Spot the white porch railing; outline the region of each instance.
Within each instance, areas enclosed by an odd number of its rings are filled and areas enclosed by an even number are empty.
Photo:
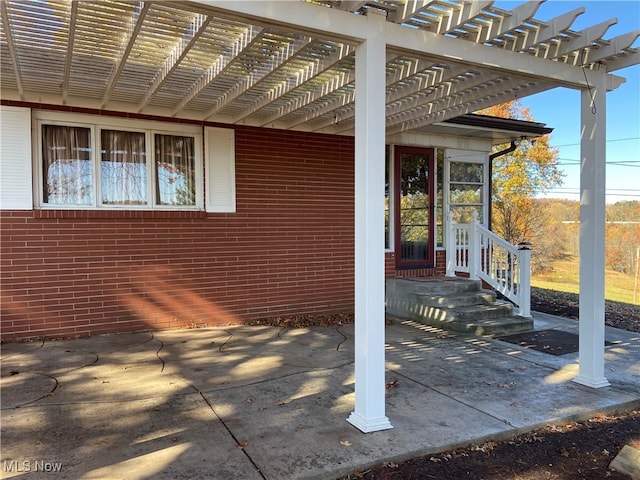
[[[453,214],[449,213],[448,219],[447,252],[447,276],[455,276],[456,272],[467,272],[470,278],[483,280],[498,292],[506,297],[516,305],[516,314],[525,317],[531,317],[530,306],[530,287],[531,251],[527,243],[516,247],[479,224],[475,211],[471,223],[467,224],[458,224],[453,221]]]

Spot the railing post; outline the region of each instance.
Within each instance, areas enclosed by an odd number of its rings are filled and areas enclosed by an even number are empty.
[[[475,280],[479,279],[480,265],[481,258],[480,253],[480,247],[479,234],[477,230],[478,215],[476,211],[473,211],[472,216],[471,224],[470,224],[468,257],[469,273],[470,278]]]
[[[531,244],[528,242],[522,242],[518,244],[519,249],[519,275],[518,296],[520,300],[519,307],[519,315],[523,317],[530,318],[531,316]]]
[[[455,230],[453,227],[454,223],[453,218],[453,212],[449,211],[447,215],[446,244],[446,277],[455,277],[455,273],[457,261]]]

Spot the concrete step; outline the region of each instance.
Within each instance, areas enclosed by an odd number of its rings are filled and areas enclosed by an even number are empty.
[[[513,312],[513,306],[508,303],[500,302],[489,305],[473,305],[459,306],[450,308],[428,307],[425,312],[426,316],[431,317],[445,321],[459,321],[472,322],[478,320],[491,319],[495,319],[503,317],[511,316]]]
[[[392,283],[401,289],[407,292],[423,294],[442,295],[450,296],[461,295],[471,292],[480,292],[483,283],[479,280],[472,280],[465,278],[436,276],[438,277],[427,277],[415,279],[387,279],[387,286]]]
[[[454,331],[480,335],[501,335],[533,330],[533,319],[513,316],[513,304],[497,299],[495,292],[482,289],[480,281],[461,278],[430,277],[423,279],[388,279],[386,286],[386,307],[387,313],[403,318],[407,318],[421,323]]]
[[[471,321],[466,322],[461,320],[452,321],[445,324],[441,323],[435,325],[450,331],[465,333],[481,336],[499,336],[508,334],[524,332],[533,330],[533,320],[513,315],[508,317],[502,317],[494,319],[487,319]]]
[[[496,302],[496,293],[490,290],[483,289],[477,292],[468,292],[464,294],[452,295],[440,295],[429,293],[428,294],[416,293],[416,294],[420,301],[426,305],[447,308],[451,308],[462,307],[472,305],[491,305]]]

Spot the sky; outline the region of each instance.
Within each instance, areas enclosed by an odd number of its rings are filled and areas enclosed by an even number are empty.
[[[640,64],[613,72],[617,76],[625,77],[627,81],[619,88],[607,94],[606,102],[607,142],[606,194],[608,203],[624,200],[640,200]],[[564,184],[542,196],[579,200],[580,118],[580,91],[571,89],[558,88],[549,91],[523,98],[521,106],[528,106],[535,121],[544,123],[553,130],[550,145],[558,148],[561,168],[565,173]],[[583,6],[585,10],[572,25],[571,30],[579,31],[612,18],[618,18],[618,23],[610,28],[604,36],[605,40],[640,29],[640,0],[611,1],[607,0],[585,0],[581,1],[547,0],[538,10],[533,18],[544,21]],[[494,6],[509,10],[523,3],[522,1],[496,1]],[[635,40],[633,46],[640,49],[640,39]]]

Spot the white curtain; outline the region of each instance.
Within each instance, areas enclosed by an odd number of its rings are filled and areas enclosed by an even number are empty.
[[[156,134],[154,139],[155,147],[156,183],[155,187],[156,201],[158,205],[196,205],[194,138],[190,137]]]
[[[89,128],[52,125],[42,125],[43,191],[43,202],[48,204],[63,205],[89,205],[93,203],[93,178],[91,158],[91,132]]]
[[[145,134],[141,132],[119,131],[102,129],[101,134],[101,190],[102,204],[109,205],[147,205],[147,175]]]

